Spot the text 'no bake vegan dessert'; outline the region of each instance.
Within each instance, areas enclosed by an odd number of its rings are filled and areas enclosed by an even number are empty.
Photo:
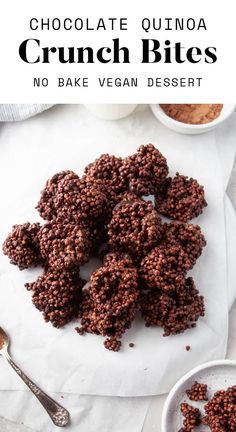
[[[107,349],[116,351],[120,350],[122,334],[130,328],[136,315],[140,311],[146,326],[162,326],[165,336],[183,332],[187,329],[195,326],[200,316],[204,316],[204,300],[196,288],[193,279],[186,274],[195,264],[201,254],[206,242],[199,226],[188,222],[200,215],[206,205],[204,189],[196,180],[177,173],[173,178],[167,176],[169,171],[166,159],[152,144],[140,146],[136,153],[123,159],[105,153],[86,167],[82,177],[71,171],[63,171],[54,175],[46,184],[42,192],[37,208],[41,217],[46,221],[43,225],[28,222],[21,225],[15,225],[3,245],[3,251],[21,270],[39,265],[43,266],[43,273],[35,282],[26,284],[27,289],[31,291],[33,304],[43,313],[45,321],[49,321],[56,327],[60,327],[74,319],[79,319],[77,330],[79,334],[92,333],[106,337],[104,344]],[[106,251],[101,267],[92,273],[89,281],[81,280],[79,268],[93,256],[101,257],[101,249]],[[166,223],[161,216],[169,218],[172,222]]]

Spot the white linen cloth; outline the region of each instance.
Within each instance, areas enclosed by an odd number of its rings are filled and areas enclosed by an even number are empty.
[[[220,132],[221,131],[223,139],[224,139],[224,145],[228,145],[227,139],[227,137],[230,133],[231,137],[229,140],[230,142],[231,140],[235,142],[235,130],[234,125],[232,119],[231,119],[215,133],[216,142]],[[142,423],[145,416],[146,410],[146,405],[147,401],[151,398],[135,398],[135,402],[136,401],[138,405],[136,405],[137,410],[140,415],[140,410],[142,410],[142,415],[139,416],[142,417],[142,422],[140,422],[141,418],[139,418],[139,427],[136,423],[135,427],[133,422],[132,427],[128,429],[130,430],[128,431],[133,431],[137,432],[137,431],[141,430]],[[45,426],[42,426],[45,425],[44,420],[43,415],[39,417],[37,417],[37,424],[40,423],[40,425],[36,428],[34,428],[34,424],[35,424],[32,420],[34,418],[33,413],[34,412],[39,414],[40,407],[37,406],[36,411],[30,409],[29,411],[31,414],[31,420],[27,420],[27,415],[26,418],[26,422],[25,419],[25,413],[24,416],[24,424],[29,426],[29,425],[33,426],[34,429],[35,430],[40,431],[42,430],[46,432],[47,431],[51,431],[49,423],[45,428],[46,429],[40,429]],[[227,168],[229,169],[224,170],[224,176],[221,172],[222,176],[222,179],[226,180],[225,181],[225,187],[227,185],[230,169],[230,164],[232,160],[233,162],[233,153],[234,151],[233,146],[229,145],[223,157],[223,164],[221,165],[225,166],[224,163],[227,159]],[[146,119],[152,114],[144,113],[137,113],[134,115],[129,119],[128,119],[121,121],[123,122],[118,122],[120,127],[124,126],[124,127],[129,129],[127,124],[129,120],[130,123],[138,123],[142,121],[146,121]],[[0,405],[0,414],[4,415],[4,416],[13,420],[16,419],[19,421],[22,419],[22,415],[18,412],[17,416],[14,412],[9,414],[9,409],[8,411],[8,415],[6,415],[7,411],[6,410],[7,402],[9,402],[7,395],[5,399],[5,397],[0,399],[2,403]],[[103,400],[103,403],[107,404],[108,402],[112,400],[112,406],[110,405],[111,409],[109,409],[109,416],[112,409],[112,415],[114,407],[118,407],[121,402],[122,404],[124,400],[127,405],[129,402],[129,398],[122,399],[118,398],[93,398],[94,401],[98,399]],[[101,422],[99,425],[97,422],[99,418],[99,412],[101,412],[101,406],[100,406],[98,414],[98,418],[96,420],[96,426],[92,428],[90,423],[89,422],[86,429],[81,428],[81,423],[83,424],[84,423],[79,420],[83,419],[83,415],[79,417],[79,419],[78,423],[80,426],[80,430],[83,432],[83,430],[90,431],[90,430],[94,432],[95,431],[107,430],[109,429],[103,429],[102,426],[105,423]],[[64,119],[68,121],[68,119],[72,117],[73,117],[72,112],[71,112],[72,107],[62,107],[55,109],[55,115],[61,115],[63,110],[64,112]],[[9,405],[12,406],[18,406],[16,401],[19,401],[18,396],[20,394],[24,394],[21,392],[11,392],[12,395],[14,395],[14,402],[12,398],[11,401],[13,402]],[[6,138],[6,136],[10,135],[10,131],[4,126],[5,131],[4,132],[3,137],[0,133],[0,160],[1,158],[1,145],[3,141],[3,138]],[[97,123],[97,120],[94,119],[84,112],[79,109],[81,116],[85,119],[86,116],[90,117],[90,121],[95,121],[93,122]],[[24,392],[25,396],[24,395],[24,399],[22,399],[22,404],[27,396],[27,404],[31,402],[30,401],[31,395],[27,393],[29,392]],[[232,300],[235,294],[235,289],[231,289],[231,294],[229,298],[229,303],[232,303]],[[43,118],[44,122],[44,126],[48,124],[49,123],[45,121],[46,117],[44,118],[45,114],[43,114],[40,118],[41,128],[38,129],[42,129],[43,124],[41,122],[41,118]],[[16,359],[17,359],[19,363],[19,353],[17,350],[13,350],[16,352]],[[112,427],[110,424],[110,428],[109,430],[116,431],[114,423]],[[123,409],[122,412],[123,419],[124,421],[127,417],[124,411],[124,417],[123,414]],[[71,111],[69,116],[70,117],[65,115],[67,110]],[[77,398],[77,396],[72,395],[68,395],[69,398]],[[218,155],[222,163],[222,161],[219,149],[218,148]],[[71,400],[69,405],[68,403],[68,407],[73,406],[72,399]],[[127,430],[125,429],[124,429],[124,425],[122,423],[122,428],[119,429],[121,430]],[[101,151],[99,145],[98,147],[98,155]],[[7,368],[6,370],[4,366],[4,374],[7,374]],[[112,124],[111,124],[106,123],[106,124],[108,126],[108,130]],[[178,141],[181,136],[177,136],[174,134]],[[51,112],[46,114],[46,116],[51,115],[53,114]],[[12,218],[12,222],[15,224],[16,220]],[[147,122],[147,126],[150,126],[150,121]],[[28,373],[29,369],[29,367],[27,370],[25,365],[24,367]],[[156,122],[156,120],[152,118],[152,122]],[[25,126],[29,124],[29,122],[25,122]],[[89,415],[87,415],[86,419],[90,419]],[[20,432],[20,425],[18,430],[18,428],[16,430]],[[184,172],[183,168],[180,172]],[[139,404],[138,404],[141,400],[143,402]],[[198,139],[201,138],[205,138],[203,137],[198,137]],[[8,375],[11,374],[10,370],[8,374]],[[4,392],[5,395],[9,392]],[[81,397],[84,398],[88,398],[85,396]],[[17,135],[17,140],[19,137],[19,135]],[[61,401],[63,405],[63,398]],[[159,124],[157,125],[162,129]],[[143,142],[147,142],[147,138],[146,140]],[[137,142],[137,146],[139,143],[141,142]],[[220,149],[222,149],[222,145],[221,143],[221,147]],[[1,372],[1,378],[2,376],[2,370]],[[22,408],[25,405],[21,405]],[[135,412],[135,409],[131,412]],[[23,429],[22,432],[26,432]],[[162,139],[164,134],[163,132],[162,137]],[[223,195],[224,193],[224,188],[223,190]],[[232,241],[232,235],[231,237],[230,235],[231,239]],[[14,341],[14,346],[15,344],[15,339]],[[37,379],[39,383],[39,379],[37,378]],[[82,404],[84,408],[84,404],[82,403]],[[79,404],[78,407],[82,405]],[[197,143],[194,144],[197,146]],[[165,153],[165,150],[162,151]],[[232,234],[232,231],[229,233]],[[99,342],[100,342],[101,345],[101,339]],[[40,380],[40,384],[42,385],[41,382]],[[32,119],[31,121],[36,119]],[[17,376],[15,379],[17,380]],[[86,412],[87,408],[85,408]],[[213,132],[212,134],[209,135],[213,135]],[[22,361],[21,364],[23,365]],[[86,406],[89,406],[89,402],[88,405]],[[75,410],[77,411],[78,408]],[[104,123],[106,122],[101,122]],[[81,127],[81,122],[80,125]],[[233,131],[233,136],[232,134]],[[185,136],[184,139],[186,138]],[[218,173],[219,175],[219,170]],[[18,221],[21,222],[23,221]],[[235,283],[234,286],[235,288]],[[11,333],[12,335],[12,330]],[[69,429],[72,430],[74,429]]]
[[[50,104],[0,104],[0,122],[5,122],[20,121],[31,117],[44,111],[48,109],[53,105]]]

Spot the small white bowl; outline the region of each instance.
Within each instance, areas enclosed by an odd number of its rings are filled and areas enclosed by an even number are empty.
[[[205,133],[213,129],[224,121],[234,112],[236,105],[234,104],[224,104],[221,112],[219,116],[214,120],[208,123],[204,124],[196,125],[184,123],[173,119],[166,114],[161,107],[159,103],[150,105],[152,111],[156,118],[160,121],[166,126],[175,131],[179,133],[186,134],[192,134],[192,135]]]
[[[118,120],[128,116],[134,111],[137,106],[136,104],[85,104],[85,106],[92,114],[101,119],[106,120]]]
[[[228,360],[220,360],[206,363],[194,369],[188,373],[177,382],[170,392],[167,398],[163,409],[162,418],[162,425],[161,432],[178,432],[183,424],[183,418],[180,409],[180,404],[185,401],[194,406],[200,409],[201,412],[204,416],[204,402],[197,402],[189,401],[186,394],[186,390],[190,388],[195,381],[209,385],[208,386],[208,394],[210,399],[216,391],[236,385],[236,361]],[[209,431],[209,428],[201,426],[201,432]]]

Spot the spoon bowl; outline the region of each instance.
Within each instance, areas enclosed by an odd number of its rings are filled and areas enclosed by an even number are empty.
[[[9,338],[5,331],[4,331],[1,326],[0,329],[0,353],[1,355],[3,350],[8,350],[9,342]]]

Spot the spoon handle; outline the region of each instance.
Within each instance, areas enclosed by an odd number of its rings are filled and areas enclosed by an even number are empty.
[[[13,361],[8,353],[5,353],[5,357],[10,365],[16,372],[37,398],[49,415],[51,419],[56,426],[62,427],[67,425],[69,421],[69,415],[68,411],[56,402],[39,388],[35,383],[28,378],[25,374]]]

